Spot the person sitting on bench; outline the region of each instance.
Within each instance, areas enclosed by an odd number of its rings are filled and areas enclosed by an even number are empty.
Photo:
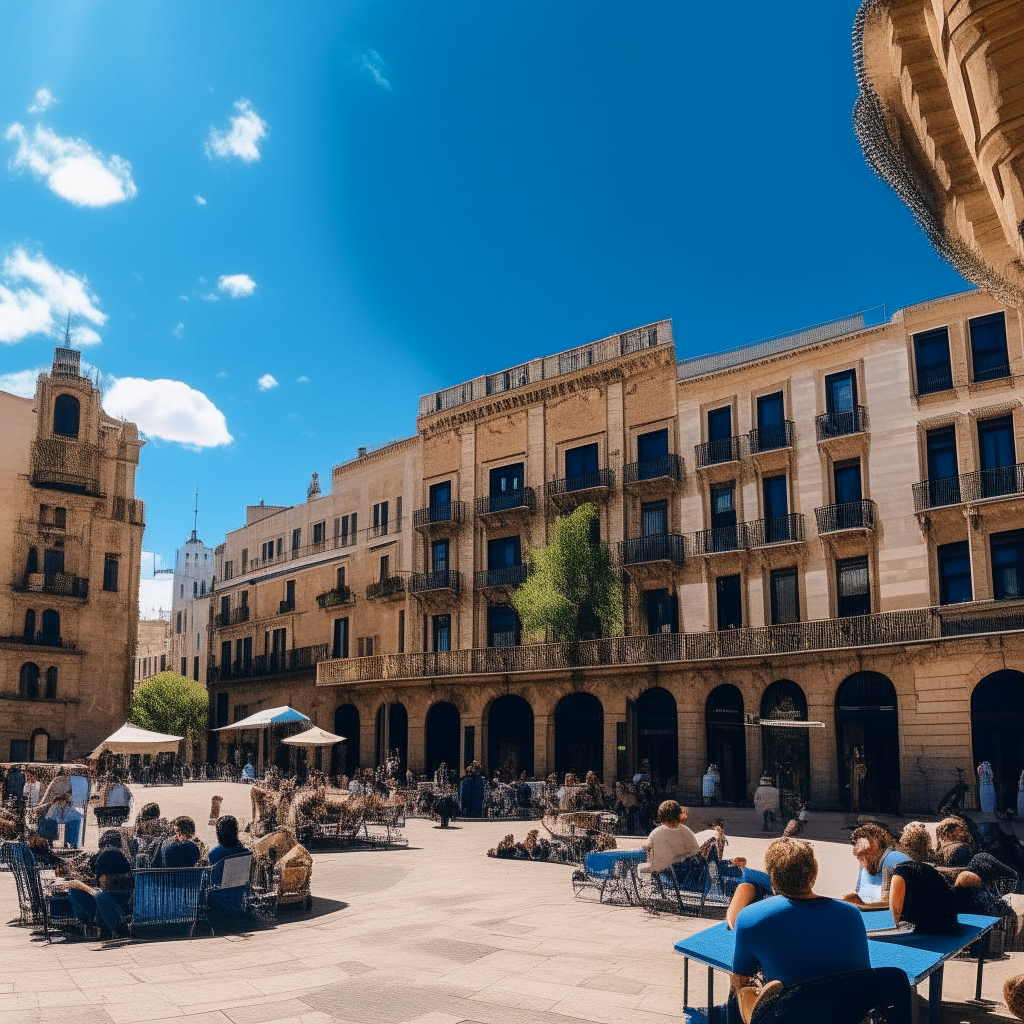
[[[659,824],[650,834],[647,842],[643,847],[647,853],[647,862],[639,866],[638,871],[647,874],[656,874],[668,869],[672,865],[700,851],[700,847],[694,834],[685,824],[689,812],[674,800],[666,800],[659,805],[657,817]]]
[[[855,891],[844,896],[844,901],[857,905],[863,912],[889,909],[889,881],[893,870],[898,864],[908,862],[911,858],[894,848],[892,837],[881,825],[867,824],[854,830],[850,835],[854,842],[852,851],[860,866]]]
[[[107,830],[100,838],[100,850],[95,859],[95,873],[98,879],[98,887],[93,887],[80,880],[74,879],[67,881],[68,897],[75,917],[87,926],[100,927],[113,936],[117,933],[125,918],[134,885],[131,865],[123,853],[121,835],[117,830]]]

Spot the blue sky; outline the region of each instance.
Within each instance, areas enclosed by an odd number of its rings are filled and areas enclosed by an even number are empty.
[[[101,372],[108,405],[150,427],[136,489],[149,505],[144,547],[169,559],[190,530],[193,489],[200,488],[200,536],[213,545],[242,521],[246,502],[300,502],[313,469],[328,482],[330,466],[368,445],[414,432],[418,394],[655,319],[672,316],[679,355],[713,351],[884,303],[890,308],[965,287],[958,275],[934,255],[907,211],[865,165],[850,127],[855,90],[850,41],[856,1],[731,6],[727,23],[714,5],[597,3],[255,2],[156,0],[135,4],[5,0],[0,12],[0,387],[15,391],[48,362],[67,309],[85,360]]]

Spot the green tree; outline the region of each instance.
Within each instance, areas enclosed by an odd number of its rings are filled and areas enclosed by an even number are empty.
[[[172,671],[164,671],[138,684],[132,698],[131,721],[142,728],[161,733],[184,736],[191,741],[197,740],[207,732],[209,720],[209,697],[206,688],[199,683]]]
[[[525,582],[513,593],[512,602],[527,634],[562,642],[593,639],[617,634],[621,626],[623,609],[622,586],[606,546],[593,543],[592,530],[598,514],[596,506],[588,502],[555,521],[549,546],[528,551],[526,557],[532,571]]]

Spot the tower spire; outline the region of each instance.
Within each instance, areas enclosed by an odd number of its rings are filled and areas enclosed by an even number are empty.
[[[71,313],[69,309],[67,316],[64,343],[64,348],[71,348],[70,329],[70,323]]]
[[[197,540],[197,530],[198,508],[198,499],[199,489],[197,483],[194,498],[194,523],[191,540]]]

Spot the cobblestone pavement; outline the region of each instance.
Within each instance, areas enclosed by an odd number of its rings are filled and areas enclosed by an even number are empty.
[[[569,866],[487,859],[484,852],[509,831],[522,839],[530,823],[465,822],[446,832],[426,820],[410,819],[407,849],[315,853],[313,884],[316,897],[311,912],[282,910],[276,928],[242,935],[134,942],[115,948],[95,942],[45,942],[19,927],[0,927],[0,1024],[115,1024],[183,1018],[190,1024],[567,1024],[587,1022],[658,1024],[681,1021],[682,959],[671,950],[674,941],[713,922],[668,916],[652,917],[637,908],[604,906],[572,897]],[[206,783],[136,791],[136,809],[150,798],[159,801],[165,814],[191,813],[208,841],[214,837],[206,822],[211,794],[225,795],[223,812],[249,819],[249,790],[234,784]],[[815,841],[822,867],[818,891],[834,896],[851,887],[855,869],[841,815],[815,815],[805,835]],[[946,967],[944,1023],[1006,1020],[1004,1005],[972,1006],[975,964],[955,961]],[[754,832],[753,811],[725,811],[731,855],[745,855],[759,867],[769,838]],[[1024,971],[1024,953],[986,966],[984,996],[998,1002],[1004,978]],[[0,873],[0,921],[17,915],[13,878]],[[691,977],[691,997],[703,999],[704,972]],[[700,827],[708,812],[693,810],[690,824]],[[716,976],[718,998],[725,998],[725,975]],[[96,845],[96,831],[91,824],[88,845]]]

